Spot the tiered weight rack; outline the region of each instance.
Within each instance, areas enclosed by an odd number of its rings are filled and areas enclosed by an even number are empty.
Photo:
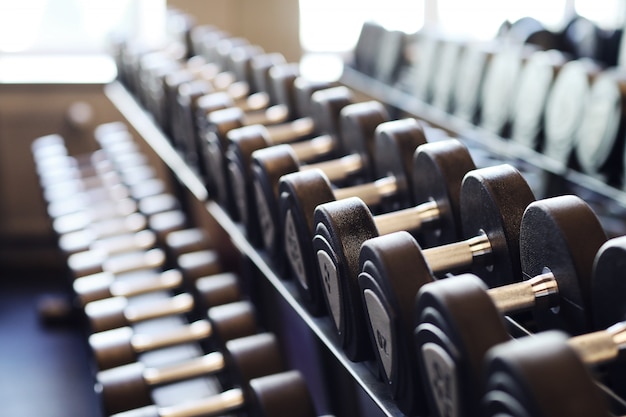
[[[140,136],[168,166],[183,193],[189,192],[201,206],[201,215],[231,241],[237,251],[247,260],[260,279],[254,286],[269,284],[263,291],[265,298],[259,296],[256,302],[271,308],[273,300],[283,300],[288,314],[296,316],[305,326],[298,328],[284,329],[284,332],[295,331],[300,334],[312,333],[320,344],[330,352],[331,359],[321,359],[330,367],[337,367],[348,373],[350,378],[365,392],[365,404],[374,403],[376,408],[362,414],[397,416],[402,415],[369,365],[364,363],[354,363],[348,360],[337,344],[335,335],[327,318],[317,318],[310,315],[301,305],[294,285],[276,273],[265,253],[256,249],[248,242],[240,225],[232,221],[222,208],[211,200],[201,180],[185,163],[170,144],[169,138],[164,135],[145,111],[121,84],[114,83],[106,86],[105,93]],[[500,161],[512,160],[525,163],[543,176],[559,179],[560,193],[575,192],[594,200],[596,207],[604,207],[603,212],[609,212],[612,216],[604,218],[611,234],[623,234],[624,224],[612,221],[626,211],[626,197],[623,192],[586,175],[567,169],[534,151],[507,143],[497,135],[485,131],[470,123],[451,116],[415,98],[413,94],[376,79],[350,67],[346,67],[341,80],[345,84],[378,99],[403,113],[408,113],[457,135]],[[515,322],[510,321],[512,335],[521,335],[528,332]],[[342,402],[342,398],[331,398],[330,402],[335,405]],[[614,398],[618,405],[626,406],[624,399]]]

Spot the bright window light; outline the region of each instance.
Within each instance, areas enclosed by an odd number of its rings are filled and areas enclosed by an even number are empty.
[[[566,0],[528,0],[516,2],[497,0],[474,0],[470,1],[458,0],[438,0],[438,13],[442,32],[477,39],[493,39],[502,23],[506,20],[513,22],[523,17],[531,16],[540,21],[550,29],[558,28],[562,21],[565,8]]]
[[[145,37],[161,35],[164,31],[164,20],[166,0],[91,0],[87,1],[71,0],[0,0],[0,53],[16,53],[20,52],[39,53],[97,53],[106,51],[111,34],[116,33],[134,37],[139,36]]]
[[[302,47],[307,52],[343,52],[351,50],[355,45],[362,26],[365,21],[374,21],[391,30],[399,30],[409,33],[418,31],[423,25],[423,13],[424,7],[423,0],[387,0],[383,2],[379,0],[300,0],[300,30]]]

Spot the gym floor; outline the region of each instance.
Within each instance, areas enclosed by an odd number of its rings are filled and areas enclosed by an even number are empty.
[[[54,323],[44,323],[38,312],[41,301],[51,296],[62,297],[63,292],[58,273],[38,270],[20,271],[1,269],[0,279],[0,414],[9,417],[30,417],[34,416],[59,417],[102,417],[94,389],[89,354],[84,335],[75,321],[61,321]]]

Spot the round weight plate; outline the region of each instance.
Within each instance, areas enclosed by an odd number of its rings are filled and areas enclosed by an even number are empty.
[[[315,92],[335,87],[333,83],[325,81],[316,81],[307,79],[303,77],[297,77],[293,86],[295,98],[295,104],[299,117],[310,117],[313,115],[312,106],[312,97]],[[323,133],[320,126],[316,125],[316,131],[319,133]]]
[[[289,111],[288,119],[292,120],[298,117],[296,106],[296,99],[294,87],[295,80],[299,75],[299,64],[295,63],[288,63],[288,64],[276,66],[270,69],[269,74],[271,83],[271,87],[275,94],[277,102],[272,104],[281,104],[287,107]]]
[[[449,40],[442,41],[441,54],[438,65],[438,69],[434,75],[433,85],[432,102],[433,106],[445,112],[450,111],[452,102],[452,93],[456,78],[459,71],[459,65],[460,57],[463,51],[464,45],[460,40],[449,39]]]
[[[424,285],[419,292],[416,301],[414,321],[417,325],[414,335],[414,344],[425,389],[432,410],[440,417],[464,414],[463,410],[479,410],[482,391],[480,384],[476,383],[482,375],[482,366],[485,353],[492,347],[509,339],[506,327],[484,284],[478,277],[468,274],[464,274]]]
[[[438,221],[434,222],[437,229],[420,234],[420,241],[424,247],[437,246],[459,240],[461,236],[460,207],[460,196],[461,184],[465,175],[476,168],[466,147],[459,141],[455,139],[445,140],[445,141],[430,143],[420,146],[414,156],[413,182],[415,203],[419,204],[431,201],[436,202],[439,213]]]
[[[362,176],[367,180],[374,179],[375,134],[377,126],[386,121],[389,120],[389,116],[383,104],[377,101],[369,101],[349,105],[343,108],[340,115],[341,145],[343,154],[358,154],[362,159],[363,163]]]
[[[420,248],[414,238],[408,232],[397,232],[368,240],[363,244],[359,259],[361,272],[358,281],[366,318],[366,325],[370,340],[384,383],[390,388],[392,396],[402,411],[408,415],[426,415],[426,401],[416,368],[416,361],[411,336],[414,328],[413,315],[415,296],[421,287],[434,279]]]
[[[546,106],[545,117],[545,146],[542,153],[564,164],[568,162],[569,157],[575,144],[576,132],[584,115],[589,94],[589,81],[591,73],[589,66],[582,61],[570,61],[563,66],[556,79],[551,90]]]
[[[563,31],[562,36],[565,50],[570,53],[576,58],[589,58],[596,59],[599,51],[600,35],[600,29],[594,22],[582,16],[577,15],[572,18]]]
[[[563,54],[553,50],[551,51],[538,51],[533,54],[526,63],[520,74],[516,89],[512,112],[513,116],[511,138],[515,141],[536,150],[541,146],[541,137],[543,133],[544,113],[548,97],[557,72],[564,62]]]
[[[244,391],[246,396],[245,403],[249,405],[247,414],[253,417],[316,417],[315,407],[307,386],[306,381],[298,371],[288,371],[280,373],[256,378],[250,381],[250,389]]]
[[[534,337],[529,337],[504,343],[492,348],[487,356],[485,371],[486,378],[483,415],[487,416],[552,417],[585,417],[589,416],[610,417],[609,413],[603,396],[586,367],[580,360],[578,355],[567,344],[567,337],[563,334],[551,331],[542,333]]]
[[[283,254],[286,255],[288,268],[296,279],[296,285],[305,304],[312,314],[319,315],[325,312],[325,305],[323,300],[322,289],[316,270],[316,260],[312,246],[315,225],[313,218],[314,210],[318,205],[335,200],[332,188],[326,176],[319,170],[313,169],[283,176],[279,183],[279,214],[283,236],[282,241],[278,242],[281,246]]]
[[[382,212],[390,212],[405,208],[414,203],[412,178],[413,166],[413,156],[418,146],[425,144],[426,140],[421,124],[415,119],[410,118],[385,122],[379,125],[376,130],[374,157],[375,172],[374,179],[389,177],[394,177],[397,183],[398,191],[390,198],[383,200]]]
[[[230,340],[225,343],[226,349],[224,350],[225,368],[231,376],[234,384],[245,384],[252,379],[281,372],[286,369],[285,361],[282,355],[276,338],[272,333],[264,332]]]
[[[576,155],[582,169],[589,174],[601,174],[603,170],[612,168],[621,173],[621,168],[610,167],[606,166],[613,153],[622,149],[616,146],[621,146],[624,138],[624,118],[626,94],[626,84],[623,77],[614,72],[602,72],[594,81],[590,92],[586,110],[576,136]],[[620,159],[619,164],[623,164]]]
[[[456,77],[456,81],[453,87],[453,102],[454,114],[462,119],[470,122],[474,122],[479,109],[479,94],[481,90],[487,66],[494,52],[495,48],[493,44],[469,44],[465,48],[461,56],[459,64],[457,68],[458,72]]]
[[[148,385],[144,378],[145,365],[139,362],[128,364],[101,371],[96,374],[97,382],[102,401],[106,414],[108,415],[149,405],[153,402]]]
[[[275,66],[285,64],[286,61],[283,55],[279,53],[269,53],[265,54],[261,54],[252,58],[252,66],[255,90],[261,92],[266,92],[270,97],[270,101],[273,105],[278,102],[277,98],[274,93],[269,75],[269,70]]]
[[[520,173],[513,167],[509,165],[501,165],[492,167],[475,170],[467,174],[462,183],[460,200],[462,229],[465,239],[485,234],[489,240],[491,249],[489,265],[475,264],[472,269],[474,273],[483,279],[489,287],[499,286],[522,280],[519,253],[519,237],[521,220],[525,209],[534,200],[534,196],[528,185]]]
[[[278,224],[278,183],[281,176],[289,173],[298,172],[299,164],[289,145],[279,145],[255,151],[252,156],[252,163],[251,168],[253,176],[252,186],[254,194],[255,207],[258,217],[258,222],[260,229],[260,234],[267,249],[275,248],[279,233]]]
[[[419,38],[415,47],[415,51],[416,69],[417,73],[415,78],[414,93],[417,98],[425,102],[430,101],[432,93],[432,87],[434,78],[434,74],[438,71],[439,51],[441,41],[433,34],[424,34]]]
[[[511,116],[512,105],[511,98],[514,94],[514,89],[518,80],[518,75],[523,66],[523,58],[524,50],[521,46],[509,45],[501,50],[490,60],[480,94],[481,96],[481,116],[480,125],[485,129],[495,134],[502,135]]]
[[[593,322],[595,329],[601,329],[606,328],[619,321],[626,320],[626,303],[623,302],[623,296],[626,292],[626,281],[622,278],[626,265],[626,237],[617,237],[609,240],[598,250],[594,264],[594,275],[592,285],[591,295]]]
[[[591,300],[592,272],[594,259],[598,250],[606,240],[606,235],[598,219],[590,207],[582,200],[575,196],[568,195],[536,201],[530,204],[523,216],[520,231],[520,253],[523,277],[533,277],[549,271],[554,275],[558,285],[560,304],[552,309],[536,308],[534,312],[538,328],[542,330],[549,329],[561,329],[572,335],[592,331],[591,320],[592,309]]]
[[[363,201],[357,198],[348,198],[323,204],[317,207],[314,212],[315,234],[313,241],[313,248],[318,260],[318,271],[328,309],[331,314],[336,329],[340,337],[340,343],[348,358],[354,361],[364,360],[373,356],[369,344],[362,341],[367,339],[367,335],[357,280],[360,271],[358,258],[362,243],[379,234],[370,211]]]
[[[340,130],[340,115],[343,108],[352,103],[353,97],[351,92],[347,87],[339,86],[314,92],[311,97],[311,116],[319,133],[335,135],[339,140]]]
[[[248,238],[253,245],[258,246],[262,243],[258,225],[256,221],[256,208],[254,204],[254,191],[252,183],[252,172],[251,168],[252,154],[256,151],[270,146],[270,142],[267,138],[267,129],[260,125],[252,125],[232,130],[228,134],[229,145],[226,156],[233,194],[240,221],[244,226]]]

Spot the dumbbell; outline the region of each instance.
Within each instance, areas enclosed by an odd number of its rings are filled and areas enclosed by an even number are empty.
[[[375,216],[361,199],[354,197],[318,205],[313,214],[314,234],[311,253],[316,257],[315,265],[325,301],[347,356],[355,361],[370,357],[372,353],[369,348],[357,280],[360,271],[358,258],[361,246],[367,239],[401,230],[408,230],[419,236],[426,246],[448,243],[459,239],[461,232],[461,211],[459,207],[462,179],[475,168],[468,150],[457,141],[443,141],[425,148],[421,146],[415,156],[413,171],[413,195],[416,205],[407,209]],[[487,180],[496,183],[498,179],[516,186],[524,182],[514,168],[502,167],[494,172],[478,173],[476,177],[482,180],[482,175],[488,175]],[[483,197],[477,193],[476,198]]]
[[[482,391],[480,384],[482,362],[488,349],[510,339],[503,316],[529,311],[534,313],[533,328],[538,330],[559,329],[575,335],[595,330],[592,320],[593,310],[605,308],[603,303],[595,306],[591,301],[594,259],[600,248],[606,241],[606,236],[598,219],[589,206],[578,197],[567,195],[532,202],[525,211],[520,230],[520,256],[524,281],[490,289],[475,275],[466,274],[424,284],[418,291],[413,316],[400,319],[401,310],[387,312],[387,317],[395,317],[380,330],[372,328],[370,334],[392,334],[386,345],[392,350],[379,350],[378,358],[385,358],[386,372],[396,382],[415,387],[410,394],[417,401],[428,401],[432,415],[443,416],[456,409],[459,416],[479,416]],[[403,345],[410,346],[411,333],[404,332],[416,325],[413,335],[414,348],[404,350]],[[404,372],[410,362],[415,365],[410,373]],[[445,387],[442,380],[454,387],[454,391]],[[380,324],[384,323],[384,317],[377,316]],[[419,385],[419,373],[422,378],[422,390]]]
[[[605,365],[611,374],[620,370],[612,368],[619,356],[619,352],[626,348],[626,322],[620,322],[607,329],[570,338],[565,333],[557,331],[546,332],[530,337],[505,342],[492,348],[488,353],[485,362],[485,394],[482,400],[483,408],[482,416],[498,416],[502,415],[550,417],[567,416],[575,417],[592,416],[614,416],[609,410],[607,398],[597,385],[588,367]]]
[[[210,338],[212,342],[218,343],[256,333],[257,327],[252,305],[244,300],[208,308],[208,319],[194,321],[190,324],[178,327],[164,332],[150,333],[135,333],[131,327],[124,327],[93,334],[89,336],[89,344],[93,352],[98,368],[102,370],[135,362],[142,353],[150,352],[162,348],[190,343],[202,342]]]
[[[383,212],[404,209],[413,203],[413,156],[420,145],[426,144],[426,140],[422,126],[414,119],[404,119],[381,123],[376,129],[374,157],[374,177],[377,181],[344,188],[334,188],[326,175],[320,170],[312,169],[285,175],[280,179],[278,188],[280,231],[273,247],[267,248],[275,260],[285,256],[290,273],[296,278],[296,283],[302,299],[313,314],[320,315],[324,312],[324,307],[320,283],[315,272],[312,244],[314,231],[313,214],[316,207],[321,204],[354,196],[360,197],[368,206],[381,207]],[[441,145],[431,144],[430,147],[441,148]]]
[[[279,373],[244,381],[243,388],[234,388],[212,397],[183,403],[167,407],[161,407],[151,406],[116,414],[110,417],[206,417],[244,410],[250,415],[261,417],[314,417],[315,415],[313,403],[305,381],[301,374],[297,371],[288,371]]]
[[[316,145],[315,141],[324,137],[292,145],[281,145],[259,150],[254,153],[252,159],[253,186],[256,204],[259,231],[257,235],[261,235],[265,248],[272,248],[279,237],[278,185],[280,177],[287,174],[300,171],[302,162],[310,161],[332,150],[344,155],[337,159],[324,161],[307,165],[305,169],[321,169],[331,181],[337,184],[356,182],[361,178],[370,179],[374,176],[374,140],[376,127],[389,119],[386,109],[379,101],[367,101],[347,105],[340,111],[340,135],[327,138],[328,147],[321,152],[315,149]]]
[[[148,367],[139,362],[134,363],[98,372],[96,376],[97,384],[107,415],[146,406],[152,404],[151,392],[154,387],[170,384],[192,378],[235,374],[234,378],[223,378],[228,385],[234,385],[259,377],[274,374],[285,370],[284,360],[281,355],[276,337],[270,333],[261,333],[226,341],[224,352],[216,351],[184,361],[157,367]]]
[[[290,143],[293,147],[294,152],[303,160],[312,160],[339,153],[333,144],[340,136],[339,120],[342,109],[353,102],[352,92],[345,87],[334,87],[326,89],[315,90],[315,84],[311,85],[295,80],[294,87],[299,92],[297,102],[307,101],[302,97],[310,93],[308,106],[310,110],[308,114],[316,133],[321,135],[311,140],[300,143],[293,143],[306,137],[298,132],[299,122],[294,122],[291,134],[281,128],[280,136],[272,131],[274,127],[250,126],[233,130],[228,133],[227,167],[230,184],[221,194],[226,196],[229,189],[237,211],[234,217],[239,219],[244,225],[248,239],[257,247],[262,244],[256,214],[256,210],[253,203],[255,199],[253,186],[252,157],[255,151],[283,143]],[[304,107],[300,103],[299,108]]]
[[[237,278],[234,274],[222,273],[222,268],[214,253],[209,253],[207,258],[203,250],[180,255],[181,258],[191,255],[198,259],[194,265],[195,271],[189,271],[184,259],[180,262],[180,270],[169,270],[162,273],[154,272],[134,274],[124,274],[102,273],[84,277],[73,282],[78,296],[83,300],[88,299],[94,300],[84,305],[84,311],[93,332],[100,332],[162,317],[191,313],[197,307],[190,292],[200,293],[204,307],[210,307],[239,300],[241,295]],[[129,298],[148,293],[154,293],[164,287],[170,289],[174,283],[180,283],[176,287],[176,296],[166,290],[163,297],[159,297],[147,303],[134,304]],[[131,294],[102,298],[113,291]],[[190,293],[183,289],[183,277],[187,280],[186,286]]]

